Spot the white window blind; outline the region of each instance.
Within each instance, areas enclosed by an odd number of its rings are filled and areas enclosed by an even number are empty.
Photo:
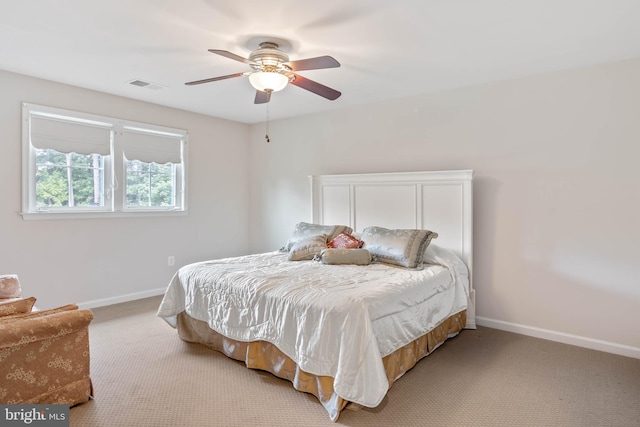
[[[102,125],[85,122],[65,120],[57,118],[32,114],[30,123],[31,129],[30,133],[31,143],[35,148],[44,149],[51,149],[63,153],[92,154],[100,154],[105,156],[110,154],[111,131],[111,125]]]
[[[161,133],[155,133],[145,132],[132,128],[123,128],[123,149],[125,157],[129,160],[138,160],[147,163],[151,163],[164,164],[168,163],[179,164],[182,162],[181,150],[182,144],[182,137],[179,135],[173,135]]]

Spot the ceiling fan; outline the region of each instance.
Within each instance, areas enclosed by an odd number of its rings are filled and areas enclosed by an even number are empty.
[[[340,63],[330,56],[323,56],[291,61],[286,53],[279,49],[279,45],[274,42],[266,41],[260,43],[258,49],[251,52],[248,59],[225,50],[209,49],[209,52],[223,56],[249,65],[254,70],[245,72],[188,82],[185,85],[195,85],[248,75],[251,85],[256,89],[255,104],[261,104],[270,102],[271,93],[284,89],[289,83],[333,101],[341,96],[341,92],[296,74],[299,71],[340,67]]]

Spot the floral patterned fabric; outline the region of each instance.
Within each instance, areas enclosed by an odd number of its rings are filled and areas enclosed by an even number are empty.
[[[12,315],[31,312],[36,300],[36,297],[31,297],[27,298],[0,302],[0,316]]]
[[[11,314],[0,317],[0,403],[5,404],[30,403],[39,404],[67,404],[71,406],[87,401],[93,394],[90,372],[90,359],[88,335],[88,326],[94,316],[90,310],[78,310],[76,305],[68,305],[59,308],[37,312]]]

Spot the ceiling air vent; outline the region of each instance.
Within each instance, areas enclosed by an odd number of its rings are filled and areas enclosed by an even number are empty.
[[[136,79],[133,80],[129,81],[128,83],[135,86],[141,87],[152,90],[161,90],[166,88],[160,85],[150,83],[142,80]]]

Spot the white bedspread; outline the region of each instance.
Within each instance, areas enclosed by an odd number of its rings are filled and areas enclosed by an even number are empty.
[[[177,314],[185,310],[193,318],[207,322],[212,329],[232,339],[243,341],[263,340],[272,343],[298,364],[301,369],[312,374],[334,377],[334,390],[341,398],[370,407],[377,407],[389,389],[381,358],[420,337],[451,315],[466,309],[469,284],[464,263],[451,253],[431,245],[425,257],[441,265],[425,264],[425,268],[417,271],[376,264],[366,266],[344,265],[326,265],[313,261],[286,262],[286,254],[274,252],[196,263],[180,268],[169,284],[157,314],[174,326]]]

